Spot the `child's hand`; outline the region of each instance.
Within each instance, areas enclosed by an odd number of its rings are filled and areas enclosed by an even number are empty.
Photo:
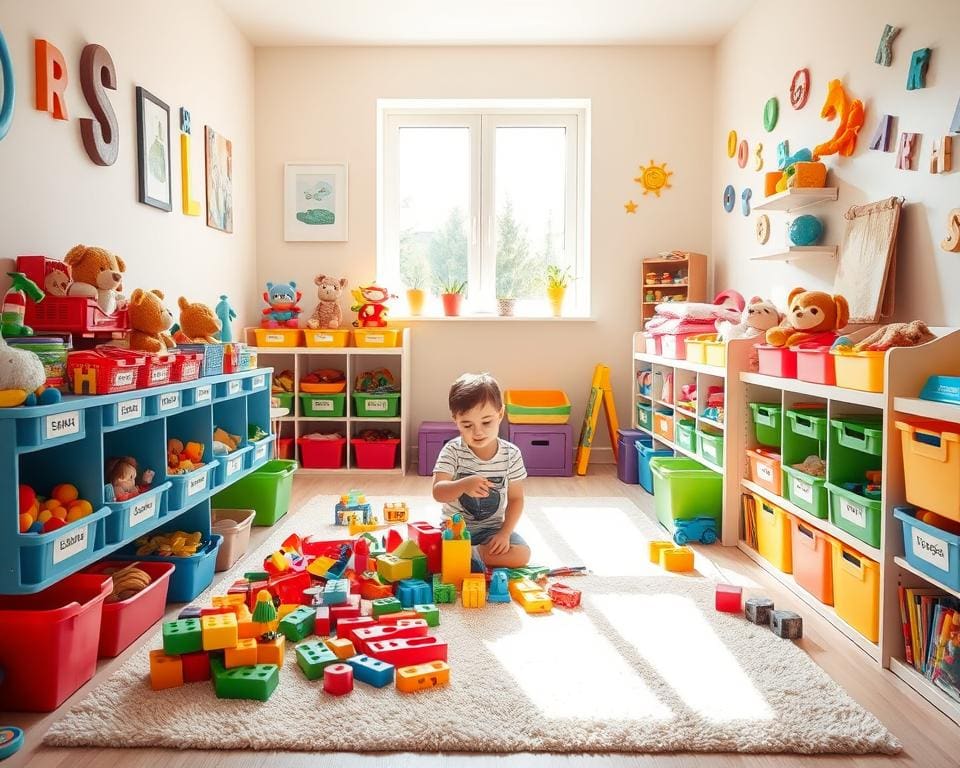
[[[510,534],[500,530],[488,539],[487,544],[487,549],[490,554],[494,555],[505,554],[510,549]]]
[[[477,475],[461,479],[460,482],[463,493],[473,498],[484,498],[488,496],[492,486],[489,480],[485,477]]]

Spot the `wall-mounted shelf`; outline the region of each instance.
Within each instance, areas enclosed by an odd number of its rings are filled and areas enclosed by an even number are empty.
[[[754,211],[775,211],[793,212],[823,202],[834,201],[838,200],[838,188],[834,187],[812,188],[807,187],[797,188],[791,188],[766,198],[761,202],[752,206]]]
[[[828,246],[816,245],[818,246],[789,246],[787,250],[770,253],[766,253],[750,257],[750,261],[783,261],[788,262],[808,258],[819,257],[836,258],[838,251],[838,245]]]

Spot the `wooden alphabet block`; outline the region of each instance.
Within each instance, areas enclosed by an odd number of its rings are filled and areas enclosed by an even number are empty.
[[[750,598],[745,601],[745,615],[748,620],[755,624],[762,625],[769,625],[771,615],[774,609],[774,601],[768,598]]]
[[[870,142],[869,149],[886,152],[890,151],[890,145],[893,117],[891,114],[884,114],[880,119],[876,130]]]
[[[896,168],[903,170],[915,170],[913,162],[914,156],[919,140],[919,134],[915,133],[902,132],[900,138],[897,156]]]
[[[798,639],[802,637],[802,617],[796,613],[791,611],[773,610],[770,615],[770,628],[777,636],[786,639]]]
[[[929,167],[930,173],[946,173],[952,171],[952,136],[948,135],[944,135],[939,142],[934,140]]]

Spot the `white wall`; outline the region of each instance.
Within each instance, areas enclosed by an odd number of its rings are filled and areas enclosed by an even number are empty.
[[[220,293],[228,293],[234,306],[251,312],[256,303],[255,262],[253,49],[214,2],[171,2],[153,6],[98,0],[70,3],[53,0],[0,0],[0,28],[10,49],[15,71],[16,99],[12,128],[0,142],[0,260],[29,252],[61,257],[76,243],[102,246],[120,255],[127,263],[126,292],[138,287],[164,289],[172,309],[179,294],[214,304]],[[234,234],[226,234],[206,226],[205,208],[199,218],[181,214],[180,191],[179,106],[189,109],[193,125],[191,146],[194,199],[205,202],[203,128],[206,123],[233,142]],[[135,87],[140,85],[171,106],[171,162],[173,211],[169,213],[137,202]],[[91,116],[79,84],[79,61],[84,45],[98,42],[112,54],[119,88],[107,92],[117,117],[120,142],[118,162],[108,167],[95,166],[83,149],[78,118]],[[34,108],[34,38],[47,39],[62,51],[68,68],[67,105],[70,120],[64,122]]]
[[[574,403],[575,436],[581,420],[593,367],[598,361],[611,365],[620,420],[629,426],[631,333],[638,327],[642,258],[669,247],[708,252],[710,239],[708,171],[712,152],[710,137],[713,56],[710,48],[576,47],[446,48],[357,48],[256,49],[258,282],[292,280],[309,288],[317,272],[347,277],[352,286],[376,277],[376,103],[378,98],[590,98],[592,102],[592,241],[594,322],[418,322],[414,325],[413,398],[403,402],[413,422],[447,417],[446,396],[450,381],[466,370],[490,370],[507,388],[563,388]],[[349,162],[349,241],[344,243],[285,243],[282,230],[282,178],[284,161]],[[667,161],[673,187],[659,199],[642,194],[632,179],[649,160]],[[631,198],[640,203],[637,215],[626,215],[622,203]],[[304,309],[310,313],[316,301],[308,289]]]
[[[753,172],[752,150],[758,140],[764,145],[764,171],[776,168],[776,144],[788,137],[791,151],[823,142],[833,135],[836,125],[819,117],[829,79],[841,78],[851,96],[863,100],[867,118],[853,157],[823,157],[829,169],[828,182],[839,187],[839,200],[805,211],[821,216],[826,226],[824,243],[840,243],[843,233],[843,213],[851,206],[900,194],[906,199],[901,220],[896,281],[896,319],[904,320],[919,318],[936,325],[960,325],[960,304],[955,297],[960,274],[959,256],[940,249],[949,210],[960,205],[960,140],[954,138],[954,173],[932,176],[928,171],[932,140],[947,133],[960,95],[960,48],[956,37],[960,24],[960,4],[949,0],[917,0],[909,4],[890,0],[808,0],[802,7],[758,2],[723,40],[716,51],[715,110],[711,136],[713,167],[709,204],[717,269],[716,286],[772,296],[781,303],[792,286],[831,290],[835,268],[834,260],[782,263],[748,261],[762,249],[754,237],[755,213],[746,219],[740,212],[741,189],[751,186],[755,202],[763,198],[763,172]],[[895,149],[901,131],[921,133],[918,171],[896,170]],[[933,50],[924,90],[905,90],[912,51],[926,46]],[[808,66],[812,81],[808,104],[798,112],[789,105],[789,85],[794,71]],[[887,153],[867,149],[882,114],[895,114],[894,151]],[[726,153],[727,134],[731,128],[750,141],[751,162],[744,171]],[[886,23],[902,28],[893,45],[893,61],[889,69],[873,62],[882,31]],[[772,134],[763,130],[763,107],[770,95],[779,97],[780,119]],[[786,213],[769,212],[773,232],[768,248],[778,236],[785,243]],[[724,212],[721,203],[723,189],[729,182],[737,189],[738,201],[733,213]]]

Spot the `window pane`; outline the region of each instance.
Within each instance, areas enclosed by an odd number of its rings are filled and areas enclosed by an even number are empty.
[[[470,129],[463,127],[406,127],[399,129],[398,144],[399,253],[401,279],[406,287],[418,287],[440,294],[453,285],[466,282],[468,278],[468,213],[470,209]]]
[[[566,130],[562,127],[497,127],[496,133],[495,192],[496,220],[496,291],[498,297],[540,298],[544,296],[546,267],[549,263],[567,267],[570,263],[565,250],[565,226]]]

